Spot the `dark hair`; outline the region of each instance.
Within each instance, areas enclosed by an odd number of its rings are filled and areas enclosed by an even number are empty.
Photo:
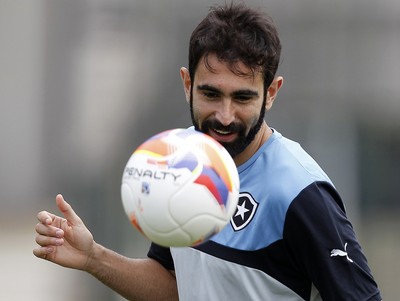
[[[241,62],[251,69],[253,76],[256,71],[262,71],[264,78],[264,86],[268,87],[273,80],[279,65],[281,46],[277,30],[270,17],[257,10],[246,7],[244,4],[236,4],[233,3],[220,6],[211,7],[207,15],[195,29],[191,35],[189,49],[189,68],[190,76],[193,83],[195,71],[200,61],[203,57],[207,68],[212,69],[208,62],[207,58],[209,54],[214,54],[222,61],[227,62],[233,72],[239,75],[245,75],[238,70],[237,63]]]

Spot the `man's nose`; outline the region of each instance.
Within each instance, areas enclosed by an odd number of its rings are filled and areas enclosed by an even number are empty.
[[[231,100],[225,99],[220,102],[216,112],[215,116],[218,121],[225,126],[227,126],[232,123],[235,119],[235,109]]]

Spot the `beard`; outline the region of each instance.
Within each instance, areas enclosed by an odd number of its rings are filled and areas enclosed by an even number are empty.
[[[218,142],[222,144],[231,156],[233,158],[244,151],[248,145],[252,142],[259,131],[260,130],[264,120],[266,110],[265,106],[266,102],[266,98],[264,97],[262,108],[258,117],[257,121],[253,123],[248,132],[246,126],[242,123],[234,122],[226,126],[225,126],[217,120],[213,118],[207,119],[200,124],[196,121],[193,110],[193,100],[191,95],[190,102],[190,110],[192,122],[196,130],[208,134],[212,130],[222,131],[226,131],[232,133],[237,133],[237,137],[234,141],[228,142]]]

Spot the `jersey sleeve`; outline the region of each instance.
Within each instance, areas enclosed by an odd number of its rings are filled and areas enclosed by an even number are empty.
[[[170,270],[174,270],[174,265],[172,256],[169,248],[160,246],[154,243],[152,243],[148,252],[147,256],[157,261],[167,269]]]
[[[323,300],[329,301],[346,300],[381,300],[379,290],[374,280],[365,257],[358,242],[351,224],[347,218],[342,200],[334,188],[326,182],[315,182],[305,188],[292,202],[287,212],[283,235],[285,243],[294,263],[298,268],[317,288]]]

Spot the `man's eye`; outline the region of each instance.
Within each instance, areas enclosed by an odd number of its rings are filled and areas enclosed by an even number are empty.
[[[218,98],[219,95],[217,93],[213,92],[203,92],[203,95],[207,98],[211,99],[215,99]]]
[[[247,102],[251,100],[252,98],[251,96],[247,95],[239,95],[234,98],[239,102]]]

